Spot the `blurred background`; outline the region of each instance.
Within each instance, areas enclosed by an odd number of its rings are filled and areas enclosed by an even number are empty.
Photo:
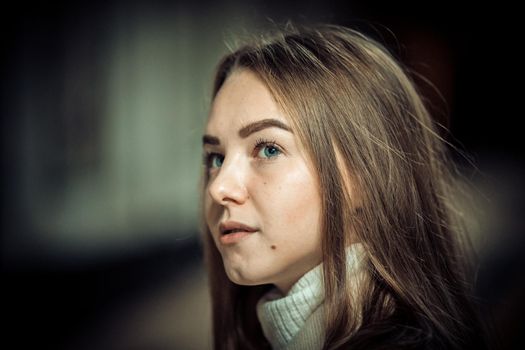
[[[287,2],[277,1],[122,1],[102,1],[19,2],[2,11],[1,118],[2,211],[1,244],[3,342],[14,348],[46,347],[60,349],[211,349],[210,311],[198,227],[198,185],[201,156],[200,140],[207,114],[213,69],[236,36],[255,32],[290,19],[300,23],[323,22],[353,26],[382,42],[407,66],[427,79],[415,79],[438,121],[450,128],[448,140],[468,154],[455,159],[475,188],[472,195],[477,205],[473,233],[482,263],[479,278],[478,295],[493,306],[505,349],[524,347],[520,337],[524,322],[524,284],[523,183],[521,65],[517,12],[496,1],[472,6],[451,1],[390,2],[356,0]]]

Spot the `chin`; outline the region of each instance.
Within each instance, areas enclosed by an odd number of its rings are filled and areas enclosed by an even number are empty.
[[[228,269],[227,268],[226,273],[230,281],[233,283],[244,286],[254,286],[268,283],[270,283],[256,276],[247,275],[237,270]]]

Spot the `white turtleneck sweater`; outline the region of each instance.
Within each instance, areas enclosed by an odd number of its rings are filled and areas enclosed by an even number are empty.
[[[274,350],[318,350],[322,348],[325,334],[324,325],[324,292],[321,263],[302,276],[291,288],[285,296],[275,287],[262,296],[258,302],[256,308],[258,318],[261,324],[264,335]],[[361,262],[363,249],[361,244],[355,243],[346,248],[349,280],[349,284],[361,275],[359,267]]]

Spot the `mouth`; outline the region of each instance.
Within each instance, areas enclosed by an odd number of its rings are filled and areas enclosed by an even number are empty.
[[[220,223],[219,228],[221,235],[226,235],[239,232],[244,232],[249,233],[256,232],[258,229],[252,227],[242,223],[233,221],[227,221],[227,222]]]
[[[224,246],[231,246],[236,244],[251,236],[251,234],[259,230],[245,224],[233,221],[229,221],[220,224],[219,228],[221,234],[219,238],[219,242]]]

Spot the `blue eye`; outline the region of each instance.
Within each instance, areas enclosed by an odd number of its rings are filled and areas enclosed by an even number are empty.
[[[224,160],[224,156],[220,154],[216,153],[210,153],[205,156],[205,165],[209,168],[220,168],[222,165]]]
[[[276,146],[272,145],[263,145],[257,155],[262,158],[270,158],[277,157],[282,152]]]

